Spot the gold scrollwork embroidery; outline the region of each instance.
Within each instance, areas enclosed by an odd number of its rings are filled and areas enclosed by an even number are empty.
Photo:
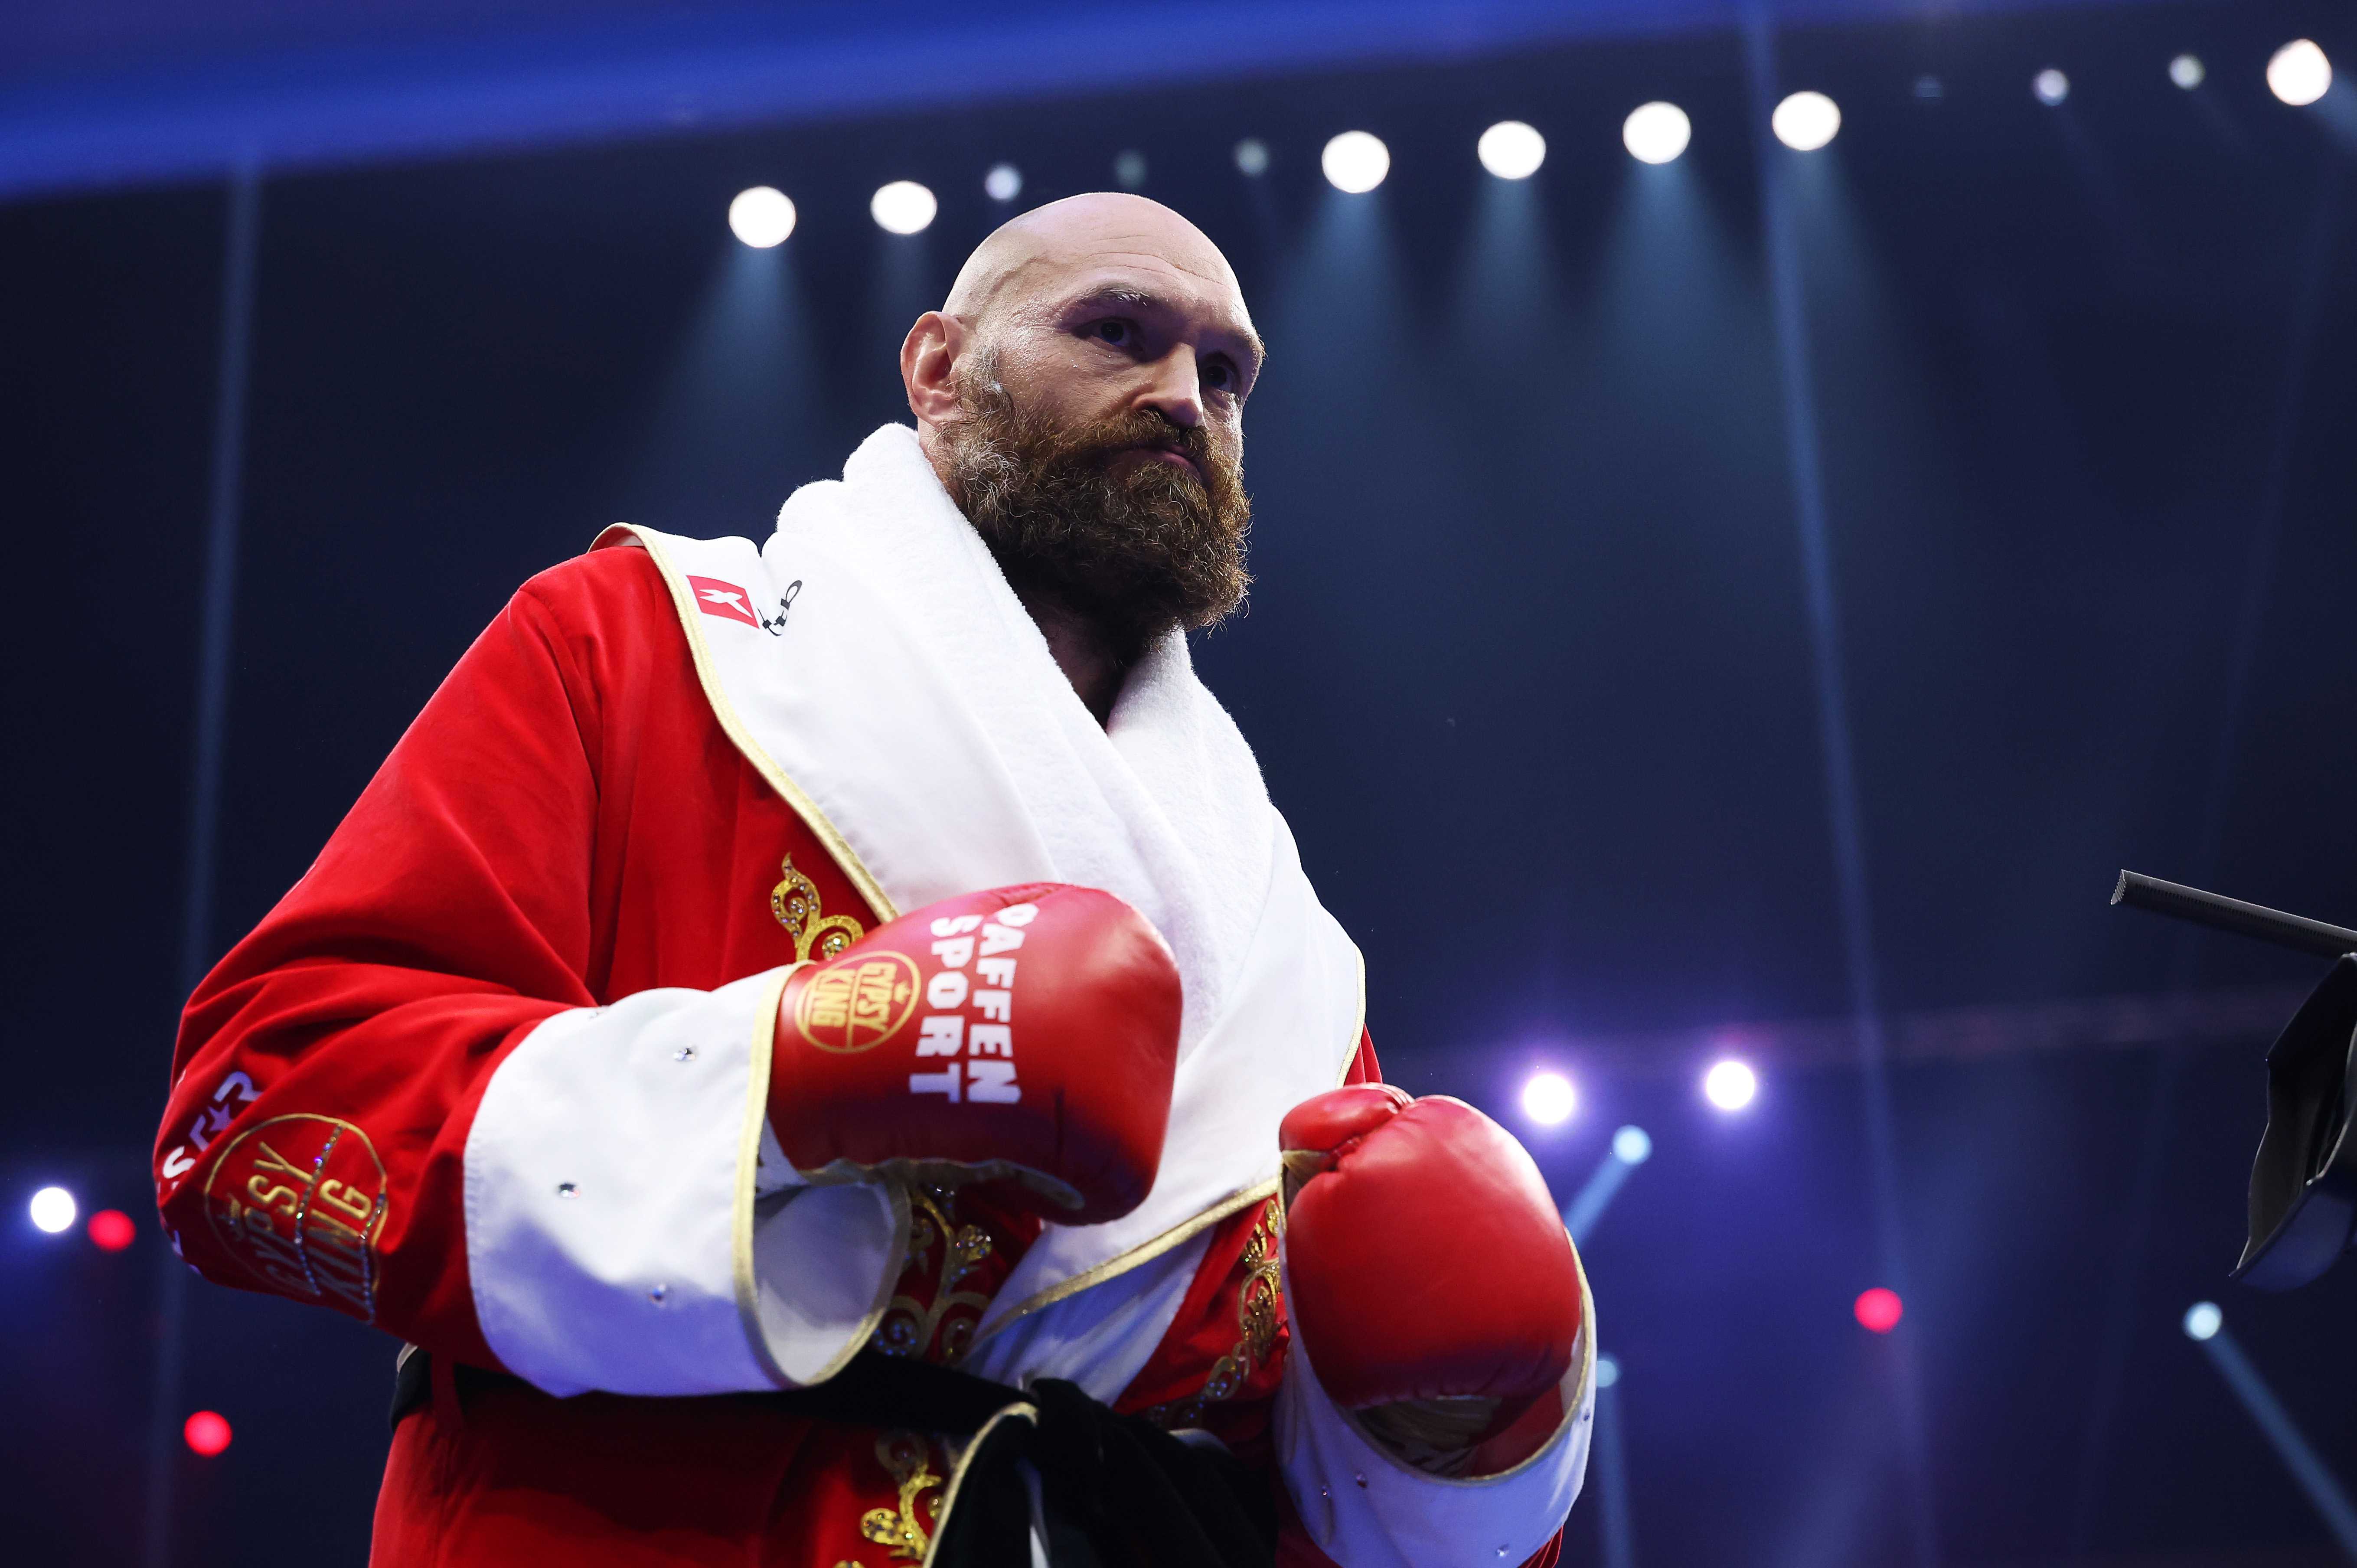
[[[953,1289],[988,1258],[993,1249],[988,1232],[981,1225],[956,1225],[942,1206],[946,1197],[939,1188],[911,1188],[912,1213],[908,1252],[911,1264],[920,1263],[938,1240],[942,1249],[931,1307],[906,1293],[893,1296],[872,1338],[875,1348],[886,1355],[925,1358],[933,1348],[937,1332],[940,1337],[939,1356],[943,1364],[954,1365],[962,1357],[989,1298],[982,1294]],[[944,1329],[943,1319],[959,1307],[974,1314],[950,1320]]]
[[[847,915],[823,915],[821,897],[813,880],[794,866],[790,853],[781,862],[782,879],[772,889],[770,901],[772,914],[794,940],[797,961],[831,960],[866,933],[863,925]]]
[[[1148,1419],[1168,1429],[1191,1427],[1200,1421],[1207,1405],[1234,1397],[1256,1365],[1264,1364],[1275,1347],[1281,1281],[1278,1240],[1284,1230],[1284,1208],[1277,1199],[1270,1199],[1247,1239],[1238,1263],[1245,1274],[1239,1287],[1237,1312],[1240,1338],[1232,1350],[1215,1362],[1200,1391],[1192,1398],[1155,1406],[1144,1412]]]
[[[942,1487],[943,1477],[931,1470],[929,1441],[914,1433],[895,1431],[883,1434],[876,1442],[876,1455],[898,1487],[898,1508],[880,1508],[867,1511],[861,1519],[860,1532],[869,1541],[888,1548],[895,1559],[921,1562],[931,1541],[927,1523],[920,1517],[920,1503],[938,1524],[940,1498],[925,1498],[924,1494]]]

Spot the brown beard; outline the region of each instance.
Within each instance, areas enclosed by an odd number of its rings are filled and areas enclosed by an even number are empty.
[[[1017,405],[985,365],[958,382],[962,419],[942,427],[949,490],[985,542],[1014,589],[1028,600],[1043,596],[1090,625],[1124,665],[1134,662],[1150,642],[1174,628],[1210,628],[1240,607],[1251,581],[1244,561],[1251,510],[1238,463],[1199,427],[1179,426],[1152,410],[1135,410],[1102,422],[1065,427]],[[1110,467],[1120,455],[1146,446],[1168,448],[1193,461],[1197,473],[1168,462],[1146,461],[1116,477]]]

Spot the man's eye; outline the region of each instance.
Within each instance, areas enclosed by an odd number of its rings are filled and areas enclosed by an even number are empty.
[[[1110,344],[1122,345],[1128,343],[1131,338],[1131,330],[1128,323],[1115,318],[1097,323],[1093,329],[1095,335],[1101,339]]]
[[[1215,390],[1229,391],[1233,389],[1235,382],[1234,370],[1226,365],[1215,362],[1205,369],[1205,381]]]

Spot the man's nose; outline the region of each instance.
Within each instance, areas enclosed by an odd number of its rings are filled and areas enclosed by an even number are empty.
[[[1203,414],[1199,368],[1192,349],[1180,344],[1152,366],[1153,378],[1140,400],[1140,405],[1152,408],[1177,425],[1190,429],[1200,424]]]

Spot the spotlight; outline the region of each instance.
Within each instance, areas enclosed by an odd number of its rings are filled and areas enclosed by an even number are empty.
[[[1549,1070],[1534,1074],[1522,1091],[1522,1105],[1524,1112],[1534,1122],[1547,1125],[1558,1124],[1567,1120],[1577,1109],[1577,1090],[1572,1082],[1563,1075]]]
[[[1338,189],[1353,195],[1372,191],[1384,180],[1390,166],[1389,150],[1380,139],[1364,131],[1348,131],[1336,135],[1326,144],[1321,156],[1321,167],[1328,181]]]
[[[791,200],[774,188],[764,186],[748,188],[733,199],[728,210],[728,224],[736,238],[749,247],[765,249],[777,247],[791,234],[796,221],[796,209]]]
[[[226,1450],[231,1440],[231,1428],[226,1419],[215,1412],[201,1410],[191,1414],[184,1423],[183,1434],[186,1444],[195,1453],[207,1457],[216,1456]]]
[[[2321,98],[2331,84],[2332,75],[2330,61],[2318,44],[2303,38],[2284,45],[2269,59],[2266,74],[2270,90],[2283,103],[2302,107]]]
[[[1269,150],[1265,143],[1257,138],[1248,137],[1236,142],[1232,154],[1236,166],[1246,177],[1258,177],[1266,172],[1270,160]]]
[[[894,234],[911,235],[924,231],[933,220],[939,209],[936,198],[927,187],[914,181],[899,180],[886,184],[875,192],[870,204],[871,215],[878,226]]]
[[[1885,1287],[1872,1287],[1862,1293],[1854,1303],[1854,1315],[1860,1325],[1875,1334],[1888,1334],[1897,1326],[1903,1316],[1903,1304],[1896,1293]]]
[[[117,1209],[104,1209],[91,1215],[86,1229],[90,1240],[102,1251],[112,1252],[123,1251],[131,1245],[135,1236],[135,1227],[129,1216]]]
[[[2197,1303],[2187,1310],[2182,1320],[2183,1332],[2194,1341],[2205,1341],[2214,1337],[2222,1326],[2222,1313],[2216,1304],[2205,1301]]]
[[[1023,182],[1020,171],[1013,165],[1002,162],[991,167],[985,176],[984,188],[990,199],[1003,203],[1013,201],[1021,192]]]
[[[2040,102],[2050,106],[2059,105],[2067,99],[2070,90],[2069,79],[2061,70],[2050,68],[2039,72],[2033,80],[2033,91]]]
[[[1913,85],[1914,95],[1918,100],[1932,101],[1941,99],[1945,91],[1941,79],[1934,75],[1926,74],[1918,77]]]
[[[1757,1075],[1749,1066],[1738,1059],[1726,1058],[1714,1063],[1704,1075],[1702,1088],[1706,1098],[1721,1112],[1732,1112],[1745,1109],[1753,1101],[1758,1090]]]
[[[1117,183],[1125,189],[1136,189],[1146,181],[1147,162],[1144,154],[1135,150],[1125,150],[1116,156],[1114,164],[1114,176]]]
[[[1837,105],[1826,95],[1811,90],[1791,94],[1779,102],[1771,114],[1771,128],[1778,140],[1789,148],[1804,153],[1818,150],[1832,142],[1840,128],[1841,117]]]
[[[73,1225],[77,1213],[77,1204],[72,1195],[63,1187],[52,1186],[38,1189],[30,1199],[28,1210],[33,1224],[42,1231],[52,1234],[61,1233]]]
[[[1483,167],[1493,176],[1516,181],[1529,177],[1542,166],[1546,152],[1543,134],[1528,124],[1515,120],[1492,124],[1481,134],[1477,145],[1477,154]]]
[[[1641,1128],[1631,1124],[1621,1126],[1614,1135],[1611,1145],[1613,1155],[1626,1165],[1636,1166],[1649,1159],[1652,1151],[1652,1143],[1649,1134]]]
[[[2187,53],[2175,56],[2169,64],[2169,75],[2173,83],[2182,89],[2189,91],[2197,87],[2206,79],[2206,67],[2197,56]]]
[[[1615,1358],[1608,1355],[1599,1355],[1597,1359],[1595,1370],[1595,1382],[1599,1389],[1613,1387],[1619,1380],[1620,1369]]]
[[[1641,162],[1658,166],[1675,160],[1687,147],[1691,135],[1691,124],[1685,113],[1676,105],[1662,101],[1640,104],[1624,121],[1622,137],[1627,151]]]

